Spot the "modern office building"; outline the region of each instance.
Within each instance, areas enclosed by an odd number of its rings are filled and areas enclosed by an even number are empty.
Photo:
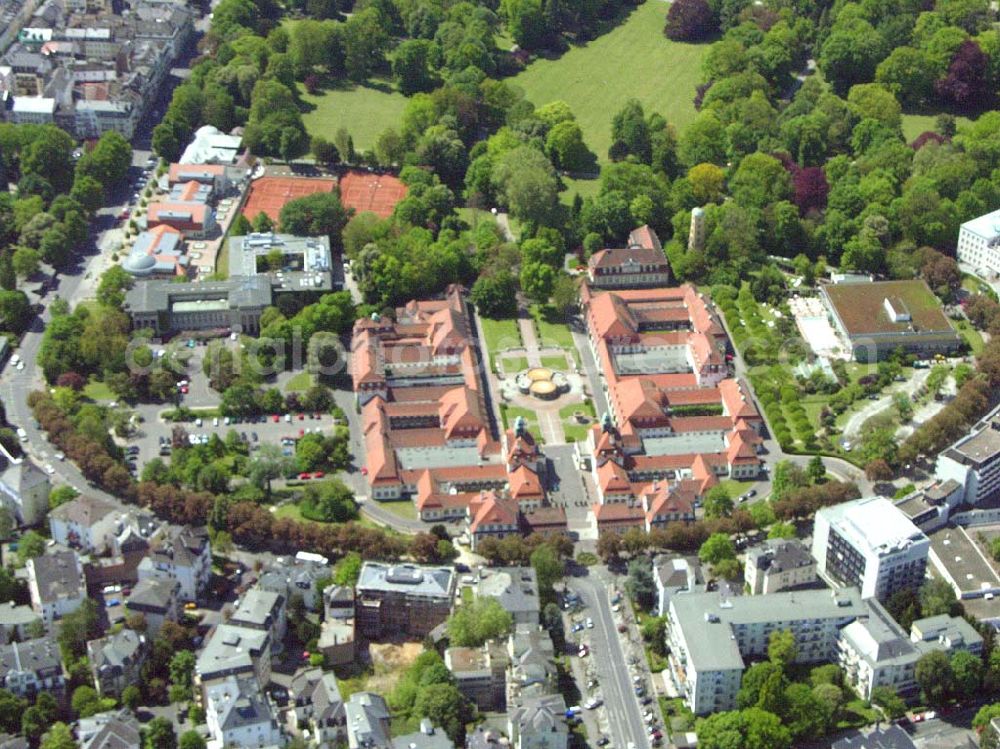
[[[857,587],[864,598],[874,597],[884,601],[900,589],[917,589],[924,579],[930,544],[929,538],[887,499],[882,497],[869,497],[821,509],[816,513],[812,549],[819,576],[834,587]]]
[[[391,565],[370,561],[363,564],[356,587],[357,626],[364,635],[372,639],[380,637],[385,633],[400,634],[421,638],[447,619],[451,612],[456,582],[455,570],[450,567],[431,567],[408,564]]]
[[[138,283],[126,293],[125,309],[132,321],[133,328],[148,328],[157,336],[183,331],[197,331],[240,332],[254,335],[260,332],[260,315],[272,302],[272,286],[266,276],[233,277],[225,281],[179,284],[166,280],[152,280]]]
[[[275,293],[283,292],[327,292],[333,290],[332,263],[329,237],[304,237],[270,232],[266,233],[252,233],[245,236],[229,237],[229,269],[231,277],[247,277],[263,274],[269,278]]]

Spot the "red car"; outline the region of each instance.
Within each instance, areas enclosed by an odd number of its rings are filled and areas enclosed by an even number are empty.
[[[318,471],[313,473],[313,478],[316,479],[320,479],[324,477],[325,473],[322,471]]]
[[[304,436],[304,429],[300,428],[298,431],[299,438]]]
[[[181,386],[180,391],[183,394],[188,394],[189,390],[189,386]]]
[[[361,474],[365,476],[369,475],[368,474],[368,470],[367,467],[362,467],[361,470]]]
[[[276,414],[272,416],[272,419],[274,423],[278,423],[280,420],[280,419],[279,415]]]
[[[302,421],[305,417],[304,418],[304,414],[300,413],[299,415],[298,413],[298,420]]]
[[[126,208],[122,210],[123,211],[119,214],[119,218],[123,220],[129,218],[130,212],[128,208]]]
[[[299,480],[306,480],[311,478],[311,474],[309,473],[303,472],[298,475]]]

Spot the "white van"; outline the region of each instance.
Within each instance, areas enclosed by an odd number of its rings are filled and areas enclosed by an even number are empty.
[[[16,431],[18,437],[21,442],[28,442],[28,435],[23,427],[18,427]]]

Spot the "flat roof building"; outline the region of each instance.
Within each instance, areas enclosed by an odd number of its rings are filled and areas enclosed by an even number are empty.
[[[386,632],[423,637],[450,616],[455,589],[456,577],[453,567],[433,567],[404,564],[391,565],[370,561],[363,564],[356,587],[357,624],[363,634],[371,638],[377,638]]]
[[[968,434],[937,455],[936,474],[941,479],[952,479],[963,486],[962,498],[966,504],[977,505],[984,500],[994,497],[1000,490],[1000,418],[994,418],[979,424]]]
[[[849,344],[852,357],[859,361],[874,361],[901,348],[906,352],[924,356],[953,353],[960,348],[960,338],[943,312],[941,304],[924,280],[915,279],[859,283],[822,285],[820,294],[829,311],[838,332]]]
[[[178,163],[185,165],[202,164],[235,164],[239,156],[239,150],[242,144],[242,136],[226,135],[213,126],[207,125],[197,130],[191,143],[187,146]]]
[[[764,596],[730,596],[719,591],[688,594],[671,598],[668,612],[669,675],[679,693],[693,712],[698,715],[736,709],[736,696],[747,661],[766,657],[770,636],[773,632],[790,631],[796,639],[798,663],[816,663],[836,660],[836,646],[840,628],[865,612],[862,599],[857,589],[849,588],[841,591],[815,590],[776,593]]]
[[[819,576],[835,587],[857,587],[864,598],[875,597],[883,601],[899,590],[917,588],[923,582],[930,546],[929,538],[907,518],[905,514],[884,497],[869,497],[821,509],[816,513],[812,549]]]
[[[956,256],[958,261],[973,267],[981,276],[988,277],[1000,274],[1000,209],[963,223],[960,228],[956,249]]]
[[[328,237],[303,237],[287,234],[272,233],[252,233],[245,236],[231,237],[229,241],[229,262],[230,276],[251,276],[264,273],[270,279],[275,292],[315,292],[332,291],[333,286],[331,250]]]
[[[272,289],[269,280],[262,276],[234,277],[228,280],[191,284],[177,284],[169,281],[153,280],[138,283],[126,293],[125,310],[130,316],[134,328],[149,328],[158,336],[173,332],[200,330],[236,331],[255,335],[260,331],[259,321],[263,310],[272,304]]]

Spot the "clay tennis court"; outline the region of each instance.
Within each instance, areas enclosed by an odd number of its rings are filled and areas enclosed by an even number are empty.
[[[342,203],[345,207],[352,208],[358,213],[370,211],[382,218],[390,217],[396,204],[406,196],[407,188],[399,179],[391,175],[370,173],[361,171],[351,171],[342,177],[339,185]]]
[[[274,221],[278,222],[281,209],[289,201],[319,192],[331,192],[338,183],[333,179],[317,179],[286,177],[263,177],[251,182],[250,192],[243,210],[243,215],[251,220],[263,211]]]

